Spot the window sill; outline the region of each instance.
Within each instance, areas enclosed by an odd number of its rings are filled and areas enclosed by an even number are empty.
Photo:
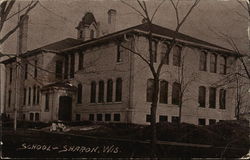
[[[45,112],[49,112],[49,110],[47,109],[45,110],[43,111]]]
[[[204,106],[198,106],[198,108],[205,108],[203,109],[207,108]]]
[[[120,101],[122,102],[110,102],[96,103],[89,103],[89,105],[111,105],[118,104],[122,104],[124,102]]]
[[[209,109],[216,109],[216,107],[209,107]]]
[[[117,62],[116,60],[116,65],[120,65],[124,63],[124,61]]]

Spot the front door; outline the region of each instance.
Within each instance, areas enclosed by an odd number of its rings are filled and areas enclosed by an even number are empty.
[[[61,96],[59,99],[59,111],[58,120],[67,121],[71,121],[72,107],[72,98],[68,96]]]

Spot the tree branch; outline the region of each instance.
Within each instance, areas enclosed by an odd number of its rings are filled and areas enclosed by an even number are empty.
[[[24,20],[25,19],[21,19],[15,27],[7,33],[4,37],[0,39],[0,45],[4,43],[4,41],[8,39],[20,26],[21,24],[22,26],[22,24]],[[37,5],[39,1],[35,1],[37,2],[33,2],[35,3],[29,7],[25,12],[23,15],[26,16],[30,11],[31,10]]]

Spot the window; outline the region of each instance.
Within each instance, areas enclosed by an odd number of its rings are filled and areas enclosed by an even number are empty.
[[[36,94],[37,94],[36,90],[36,86],[33,86],[33,104],[36,104]]]
[[[24,88],[23,97],[23,105],[26,105],[26,98],[27,90],[28,89]]]
[[[113,90],[113,83],[112,79],[109,79],[107,83],[107,102],[112,102]]]
[[[227,70],[226,72],[227,68],[227,61],[226,57],[221,57],[220,60],[220,74],[226,74]]]
[[[70,64],[70,78],[74,78],[74,76],[75,68],[74,70],[75,64],[75,56],[76,55],[72,54],[71,54],[70,58],[71,56],[70,61],[71,59]]]
[[[7,95],[9,95],[8,100],[8,106],[11,107],[11,99],[12,95],[10,94],[12,94],[11,90],[9,90],[9,94]]]
[[[80,30],[79,33],[79,38],[83,38],[83,31]]]
[[[121,44],[118,44],[117,47],[117,53],[116,62],[122,62],[122,56],[124,52],[125,48],[122,47]]]
[[[81,115],[80,114],[76,114],[76,121],[80,121],[81,117]]]
[[[102,121],[102,114],[97,114],[97,121]]]
[[[152,102],[153,96],[154,82],[154,80],[152,79],[148,79],[147,82],[147,92],[146,90],[147,93],[146,98],[147,102]]]
[[[175,116],[172,116],[172,123],[179,123],[179,117]]]
[[[39,113],[35,113],[35,121],[39,121],[40,117],[39,119]]]
[[[151,115],[146,115],[146,122],[151,122]]]
[[[37,104],[41,103],[40,102],[40,86],[38,86],[37,89]]]
[[[34,75],[35,79],[37,76],[37,62],[39,61],[35,60],[35,64]]]
[[[114,121],[120,121],[120,114],[114,114]]]
[[[168,121],[168,117],[166,116],[160,115],[159,118],[159,122],[167,122]]]
[[[153,62],[155,62],[156,64],[157,60],[157,42],[156,41],[152,41],[152,58]]]
[[[98,99],[98,103],[103,103],[104,101],[104,81],[99,81],[99,86]]]
[[[164,80],[160,81],[160,101],[159,99],[160,103],[164,103],[167,104],[168,100],[168,82]]]
[[[81,70],[83,69],[83,65],[84,57],[83,53],[79,53],[79,60],[78,69]]]
[[[117,78],[116,83],[116,100],[115,98],[116,102],[121,102],[122,100],[122,79],[121,78]]]
[[[13,82],[12,81],[12,78],[13,74],[12,76],[13,72],[13,68],[11,66],[10,70],[10,74],[9,77],[10,75],[9,79],[9,83]]]
[[[94,114],[89,114],[89,121],[94,121]]]
[[[216,123],[216,120],[214,119],[209,119],[209,125],[212,125]]]
[[[26,115],[24,113],[22,116],[22,120],[25,120],[26,119]]]
[[[94,30],[91,30],[90,33],[90,39],[93,39],[94,37]]]
[[[27,79],[28,75],[28,64],[25,64],[25,79]]]
[[[56,61],[56,69],[55,67],[56,73],[56,79],[62,79],[63,70],[62,72],[63,62],[61,61]]]
[[[31,103],[31,87],[29,87],[28,100],[28,105],[32,104]]]
[[[168,45],[167,44],[163,44],[161,48],[161,59],[163,62],[163,64],[169,64],[169,53],[167,54],[168,49]],[[164,58],[165,56],[165,60]]]
[[[216,88],[210,87],[209,92],[209,108],[216,108]]]
[[[224,89],[220,89],[220,93],[219,98],[220,102],[219,100],[220,108],[221,109],[225,109],[226,99],[226,90]]]
[[[45,111],[49,111],[49,95],[50,94],[46,93],[45,98]]]
[[[202,126],[206,125],[206,120],[204,119],[198,119],[198,125],[204,125]]]
[[[204,86],[200,86],[199,89],[199,98],[198,96],[199,100],[199,107],[205,107],[206,103],[206,88]]]
[[[69,60],[68,56],[65,56],[65,60],[64,64],[65,62],[64,67],[64,79],[67,79],[68,77],[68,70],[69,64]]]
[[[210,72],[215,73],[216,73],[216,72],[217,68],[216,70],[217,66],[217,56],[215,54],[211,54],[210,57]]]
[[[181,90],[181,85],[179,83],[175,82],[173,83],[172,94],[172,104],[179,105],[180,101],[180,96],[181,92],[180,94]]]
[[[181,52],[182,48],[179,46],[175,46],[173,49],[173,65],[176,66],[181,66]]]
[[[82,84],[78,84],[77,97],[77,103],[80,104],[82,103]]]
[[[202,51],[200,54],[200,61],[199,70],[202,71],[206,71],[207,69],[207,56],[206,52]]]
[[[30,113],[30,120],[33,121],[34,117],[34,113]]]
[[[111,121],[111,114],[105,114],[105,121]]]
[[[93,81],[91,83],[91,95],[90,102],[92,103],[96,103],[96,83],[97,82]]]

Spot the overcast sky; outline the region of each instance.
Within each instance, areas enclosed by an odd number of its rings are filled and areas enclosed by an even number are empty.
[[[102,22],[107,21],[107,11],[111,8],[117,10],[117,24],[116,26],[118,30],[135,25],[140,24],[142,19],[137,13],[122,3],[118,0],[41,0],[40,3],[30,13],[28,37],[28,49],[31,50],[53,42],[61,40],[69,37],[76,38],[76,27],[81,19],[87,11],[93,12],[96,20]],[[241,51],[246,53],[248,48],[247,31],[247,20],[239,15],[247,15],[247,12],[243,10],[241,6],[234,0],[202,0],[194,10],[181,29],[181,32],[195,37],[204,40],[229,48],[230,46],[214,32],[220,32],[229,35],[237,44]],[[175,16],[173,8],[168,0],[166,0],[157,13],[154,20],[154,23],[172,29],[176,26]],[[16,53],[16,33],[3,44],[3,51],[6,53]],[[189,0],[180,0],[180,11],[182,16],[187,10],[193,1]],[[161,0],[147,0],[147,4],[151,15]],[[5,32],[17,22],[17,17],[13,17],[5,26]],[[137,8],[139,8],[135,1],[130,1],[126,1]],[[21,7],[26,5],[27,1],[20,1]],[[17,11],[17,5],[16,5],[12,12]]]

